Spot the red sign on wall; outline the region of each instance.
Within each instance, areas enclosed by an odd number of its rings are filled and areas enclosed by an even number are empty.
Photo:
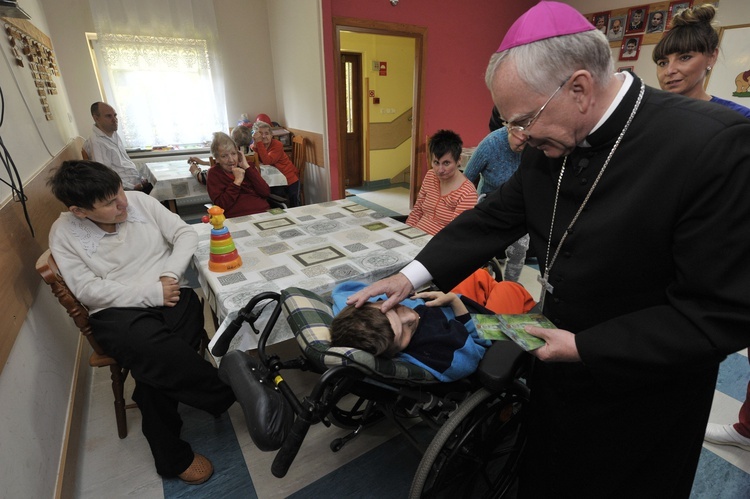
[[[386,76],[387,74],[387,62],[383,61],[381,61],[379,67],[379,75],[382,76]]]

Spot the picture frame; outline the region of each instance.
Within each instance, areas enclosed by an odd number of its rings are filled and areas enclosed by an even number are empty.
[[[630,8],[628,11],[625,35],[645,32],[648,17],[649,5],[643,5]]]
[[[611,16],[608,25],[607,37],[610,42],[614,42],[621,41],[624,35],[625,30],[626,18],[625,14],[620,16]]]
[[[747,61],[750,54],[750,24],[722,27],[719,31],[719,44],[720,56],[706,78],[706,90],[710,95],[735,102],[746,107],[750,107],[750,66]]]
[[[617,72],[622,72],[626,71],[632,73],[634,72],[634,66],[621,66],[617,68]]]
[[[678,0],[670,2],[668,10],[668,14],[665,26],[665,31],[668,31],[670,28],[671,21],[673,17],[681,12],[681,11],[691,7],[693,2],[690,0],[687,1],[683,0]]]
[[[590,22],[605,35],[607,34],[609,22],[610,15],[610,11],[605,11],[603,12],[599,12],[591,15]]]
[[[638,58],[643,40],[643,34],[639,35],[634,35],[630,36],[626,35],[623,39],[623,42],[620,49],[619,60],[637,60]]]
[[[666,21],[668,14],[668,10],[654,10],[649,13],[647,22],[646,33],[649,34],[660,34],[665,31]],[[658,25],[653,23],[658,22]]]

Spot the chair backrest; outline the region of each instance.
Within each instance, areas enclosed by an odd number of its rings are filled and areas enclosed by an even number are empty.
[[[300,184],[299,197],[300,195],[300,204],[305,204],[304,195],[304,173],[306,165],[305,159],[305,138],[300,135],[295,135],[292,140],[293,145],[292,158],[299,178]]]
[[[96,353],[102,355],[106,355],[91,333],[91,327],[89,321],[89,313],[85,306],[79,301],[68,287],[60,273],[57,265],[49,249],[39,257],[36,263],[36,268],[43,279],[51,288],[53,293],[75,323],[84,337],[86,338]]]
[[[81,149],[82,159],[85,160],[89,160],[90,158],[88,154],[84,148]]]

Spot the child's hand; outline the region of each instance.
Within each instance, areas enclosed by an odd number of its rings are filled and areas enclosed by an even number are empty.
[[[438,307],[450,305],[454,299],[459,299],[455,294],[451,293],[446,294],[440,291],[425,291],[413,295],[412,298],[422,299],[426,301],[425,305],[429,307]]]
[[[460,299],[455,293],[443,293],[439,291],[428,291],[426,292],[418,293],[412,296],[414,298],[420,298],[426,301],[425,305],[429,307],[433,307],[450,306],[456,316],[460,316],[469,313],[466,307]]]

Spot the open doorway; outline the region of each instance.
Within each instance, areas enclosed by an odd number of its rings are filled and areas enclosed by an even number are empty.
[[[348,18],[333,18],[336,35],[334,39],[335,59],[343,62],[334,66],[336,72],[334,85],[339,101],[337,128],[342,165],[339,169],[340,196],[344,196],[347,183],[357,178],[347,167],[346,163],[352,154],[358,154],[363,163],[359,170],[365,171],[370,157],[369,128],[369,120],[367,110],[363,112],[360,122],[364,132],[359,134],[361,145],[351,143],[351,126],[347,124],[347,110],[341,109],[343,97],[347,91],[347,71],[341,51],[341,41],[342,33],[347,32],[363,33],[391,37],[407,37],[413,40],[414,46],[413,69],[413,91],[411,97],[411,108],[401,116],[394,116],[394,121],[401,120],[408,129],[410,136],[408,156],[409,169],[408,179],[410,195],[410,205],[413,205],[426,162],[425,155],[425,142],[422,136],[422,114],[424,71],[423,62],[425,58],[425,42],[426,28],[422,27],[368,20]],[[369,91],[366,87],[359,92]],[[357,152],[357,147],[361,147],[361,151]],[[374,97],[370,92],[367,97]]]

